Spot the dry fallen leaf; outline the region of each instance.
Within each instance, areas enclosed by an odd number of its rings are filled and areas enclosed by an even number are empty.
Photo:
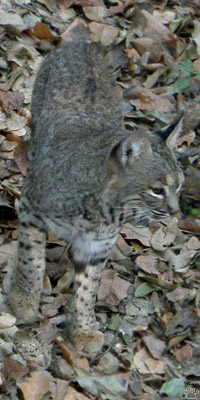
[[[147,254],[143,256],[143,255],[137,257],[136,259],[136,263],[141,269],[147,273],[151,274],[155,274],[158,275],[159,273],[158,267],[159,265],[158,256],[156,253],[152,252],[151,252]]]
[[[12,356],[10,357],[5,357],[4,360],[4,373],[6,377],[12,378],[16,380],[19,380],[29,373],[29,369],[25,366],[25,362],[23,365],[22,362],[18,361],[17,360],[12,358]]]
[[[127,224],[124,224],[120,232],[125,236],[125,238],[130,240],[133,239],[140,241],[144,246],[150,247],[150,241],[152,237],[152,233],[149,228],[139,228],[135,227],[131,224],[129,223],[125,223]]]
[[[136,353],[134,357],[134,365],[141,374],[164,374],[165,372],[165,370],[163,362],[158,360],[153,359],[149,354],[145,348],[143,348]]]
[[[9,131],[15,131],[21,129],[25,127],[27,123],[27,119],[25,117],[21,116],[15,112],[13,111],[12,110],[9,114],[9,118],[8,116],[6,123],[8,132]]]
[[[27,171],[28,159],[28,141],[23,141],[25,142],[22,142],[15,148],[14,153],[14,158],[17,165],[19,169],[23,175],[26,175]]]
[[[190,219],[181,219],[180,221],[179,219],[178,225],[180,229],[183,229],[187,231],[195,232],[199,233],[200,231],[200,223],[194,220]]]
[[[24,100],[24,94],[21,92],[4,91],[0,91],[0,104],[3,109],[7,111],[10,109],[16,109],[18,110],[22,108]]]
[[[185,300],[189,297],[190,293],[192,294],[192,290],[185,288],[181,287],[177,287],[175,290],[170,292],[166,294],[167,299],[173,303],[180,301],[184,301]]]
[[[113,272],[115,271],[104,271],[102,278],[101,284],[98,293],[98,300],[106,304],[113,305],[119,304],[120,301],[127,296],[127,292],[129,287],[130,287],[130,283],[119,277]]]
[[[76,391],[73,387],[69,386],[67,390],[67,392],[63,400],[88,400],[92,397],[87,397],[83,394],[79,392]]]
[[[141,94],[140,97],[140,108],[142,111],[149,110],[156,110],[161,113],[165,112],[166,113],[171,113],[174,111],[175,107],[175,102],[169,96],[165,96],[157,95],[153,93],[148,89],[144,89]]]
[[[4,25],[3,26],[7,25],[11,25],[16,28],[21,30],[25,29],[25,26],[23,20],[20,15],[16,14],[18,13],[3,11],[5,10],[1,9],[0,16],[0,25]]]
[[[58,336],[56,339],[56,342],[60,349],[65,359],[70,366],[74,369],[78,368],[87,371],[89,371],[89,364],[87,358],[83,357],[80,357],[78,352],[70,349],[62,338]]]
[[[13,315],[6,313],[1,315],[0,316],[0,329],[3,329],[11,327],[16,324],[16,319]]]
[[[89,28],[91,33],[91,40],[95,41],[99,41],[103,44],[101,45],[107,46],[111,44],[117,36],[119,32],[119,29],[116,28],[105,24],[94,22],[93,22],[89,24]]]
[[[178,220],[174,217],[175,218],[170,218],[169,222],[168,222],[166,227],[161,227],[154,233],[150,242],[153,249],[157,251],[163,251],[167,248],[166,247],[171,245],[174,241],[176,237],[178,232],[177,225]]]
[[[193,354],[192,349],[192,347],[188,344],[185,345],[179,348],[175,347],[174,350],[174,354],[178,362],[181,363],[186,359],[191,359]]]
[[[149,351],[153,357],[154,358],[159,360],[166,349],[165,342],[150,335],[146,335],[148,336],[144,336],[142,339],[146,346]]]
[[[125,240],[123,239],[122,235],[119,235],[117,239],[117,248],[121,251],[123,255],[127,257],[129,255],[133,252],[132,246],[129,246]]]
[[[145,17],[146,23],[146,25],[143,32],[144,32],[145,36],[149,37],[150,38],[157,39],[161,40],[162,38],[167,39],[168,37],[171,33],[169,29],[161,22],[160,23],[160,18],[156,16],[151,14],[145,10],[142,10],[141,14]]]
[[[58,42],[61,40],[60,37],[52,34],[48,26],[45,24],[41,22],[37,22],[33,29],[29,29],[28,31],[30,35],[30,36],[34,36],[39,39],[42,40],[46,39],[44,40],[50,39]]]
[[[22,379],[17,381],[17,385],[21,390],[23,394],[24,398],[24,400],[42,400],[45,394],[49,392],[51,392],[51,388],[50,384],[53,380],[53,379],[52,375],[48,372],[44,370],[40,369],[42,370],[36,370],[31,372],[29,377]]]
[[[200,241],[197,237],[193,236],[187,241],[186,246],[186,248],[189,250],[200,250]]]
[[[178,311],[174,317],[168,322],[165,332],[166,336],[170,336],[181,333],[188,328],[195,327],[198,321],[197,315],[194,311],[186,310],[182,310]]]
[[[98,6],[85,6],[83,7],[83,11],[86,17],[90,20],[98,22],[102,21],[108,16],[108,12],[105,6],[101,5],[96,5]],[[102,2],[99,0],[97,1],[100,3]],[[103,1],[102,3],[103,4]]]

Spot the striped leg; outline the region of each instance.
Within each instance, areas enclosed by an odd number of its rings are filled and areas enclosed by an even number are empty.
[[[103,342],[103,335],[101,331],[96,330],[96,321],[94,308],[95,308],[96,297],[99,288],[102,272],[104,268],[105,263],[102,263],[95,266],[88,265],[84,272],[75,275],[74,290],[74,297],[72,307],[72,318],[73,318],[71,330],[71,337],[74,344],[77,349],[82,350],[89,352],[93,352],[98,351],[101,349]]]
[[[40,296],[43,286],[43,276],[45,268],[45,248],[46,236],[44,232],[36,227],[31,225],[27,222],[20,221],[19,225],[18,234],[18,255],[16,268],[8,297],[8,301],[11,308],[16,316],[19,323],[32,322],[37,318]]]

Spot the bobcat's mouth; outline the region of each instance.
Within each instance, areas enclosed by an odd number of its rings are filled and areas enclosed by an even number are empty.
[[[168,212],[156,210],[153,210],[152,214],[152,218],[156,220],[161,220],[169,217],[171,215]]]

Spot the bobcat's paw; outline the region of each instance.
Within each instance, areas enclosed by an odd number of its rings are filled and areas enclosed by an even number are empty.
[[[10,309],[13,312],[17,319],[17,324],[33,323],[34,322],[38,319],[38,315],[39,301],[38,297],[25,293],[21,293],[21,292],[15,289],[12,289],[8,296],[7,302]]]
[[[75,347],[78,350],[90,353],[96,352],[100,351],[103,345],[104,341],[104,336],[102,332],[95,330],[90,330],[86,331],[84,330],[80,330],[73,336],[72,340]]]

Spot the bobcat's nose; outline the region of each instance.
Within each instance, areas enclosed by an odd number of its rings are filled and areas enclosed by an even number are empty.
[[[178,199],[174,196],[169,196],[168,199],[168,206],[167,204],[168,211],[170,214],[171,215],[176,217],[179,218],[181,217],[181,211],[179,205]]]

